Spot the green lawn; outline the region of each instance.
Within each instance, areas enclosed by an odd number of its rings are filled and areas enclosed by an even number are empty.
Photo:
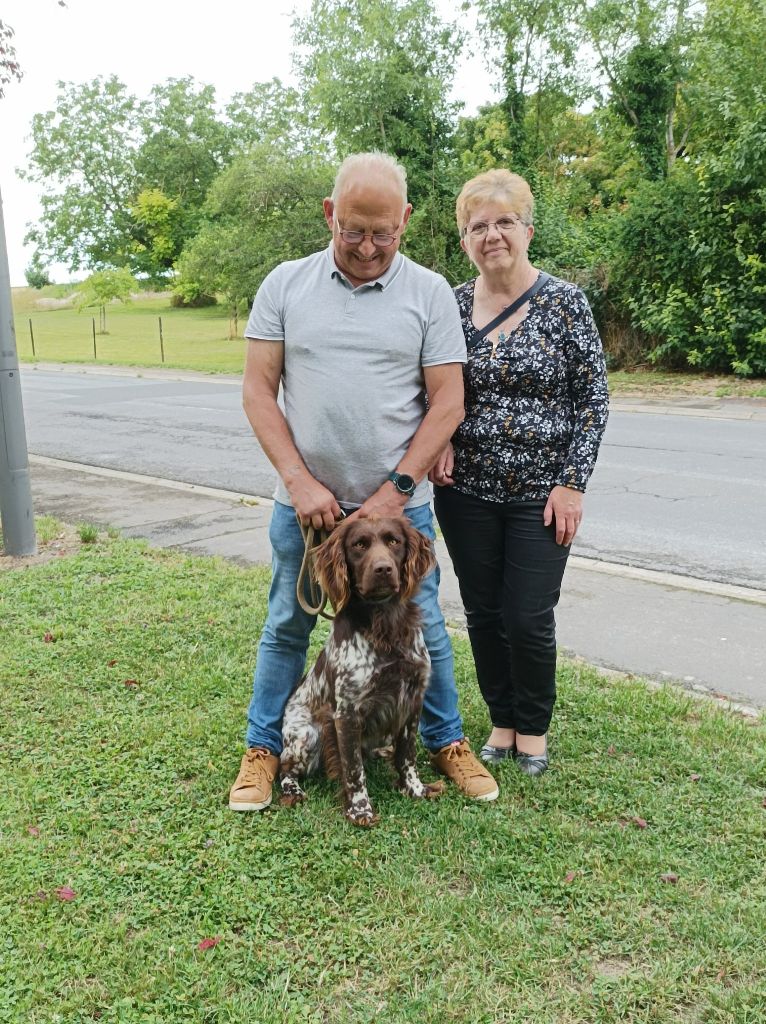
[[[0,917],[0,1021],[24,1024],[235,1024],[618,1024],[762,1024],[766,1015],[766,723],[736,716],[670,688],[652,693],[639,680],[613,681],[572,662],[561,665],[550,772],[538,781],[521,776],[512,765],[500,769],[501,797],[494,805],[469,804],[452,791],[436,802],[414,803],[394,792],[382,764],[371,770],[371,793],[383,820],[375,830],[357,830],[343,820],[333,784],[313,779],[305,806],[237,816],[227,810],[227,790],[238,768],[252,663],[267,596],[268,572],[161,551],[102,535],[72,555],[21,569],[0,569],[0,768]],[[488,729],[465,639],[455,638],[457,665],[467,732],[478,744]],[[41,539],[52,543],[56,527],[47,520]]]
[[[219,306],[196,309],[174,309],[164,297],[141,297],[126,305],[116,303],[107,307],[107,334],[99,334],[99,310],[91,309],[79,313],[73,308],[44,309],[34,306],[36,294],[29,289],[13,289],[17,347],[20,361],[33,361],[117,364],[139,366],[163,366],[214,372],[241,372],[244,363],[243,318],[238,321],[238,338],[230,339],[231,324],[227,313]],[[94,360],[92,321],[96,317],[96,356]],[[159,322],[161,316],[163,333],[164,363],[160,343]],[[34,341],[34,357],[29,323],[31,319]]]

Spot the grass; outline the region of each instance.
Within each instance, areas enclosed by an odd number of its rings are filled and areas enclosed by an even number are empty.
[[[166,297],[146,293],[127,305],[113,304],[107,310],[107,335],[96,335],[97,362],[107,364],[184,369],[212,372],[240,373],[244,362],[244,341],[228,339],[232,325],[220,306],[194,310],[172,308]],[[50,286],[38,292],[28,288],[13,288],[17,347],[21,361],[93,363],[92,316],[98,321],[98,311],[94,309],[77,313],[72,307],[40,308],[39,302],[71,302],[71,287]],[[613,371],[608,375],[612,396],[641,396],[658,398],[682,396],[730,397],[766,397],[766,384],[762,379],[747,380],[728,375],[713,375],[649,370],[643,368],[630,371]],[[165,361],[161,360],[158,317],[162,317]],[[33,356],[29,327],[31,318],[35,341],[35,352]],[[241,319],[237,327],[241,335],[245,321]]]
[[[79,538],[82,544],[92,544],[96,542],[98,538],[98,527],[92,524],[84,523],[79,523],[76,528]]]
[[[107,307],[107,335],[96,334],[96,357],[94,361],[92,322],[94,316],[98,332],[98,309],[89,309],[79,313],[71,307],[41,308],[34,304],[38,301],[68,301],[43,289],[41,293],[19,288],[13,290],[17,348],[20,360],[29,361],[115,364],[120,365],[190,369],[202,371],[237,373],[243,369],[245,341],[241,338],[229,339],[230,323],[227,313],[219,306],[193,310],[172,308],[166,296],[143,295],[126,305],[116,303]],[[162,318],[164,357],[163,363],[159,332],[159,317]],[[30,318],[34,337],[34,356],[29,324]],[[246,324],[240,318],[238,328],[240,335]]]
[[[655,398],[674,397],[717,397],[766,398],[766,384],[763,379],[747,379],[730,375],[674,372],[658,370],[639,369],[632,371],[609,371],[609,389],[613,397],[626,396],[639,396]]]
[[[28,1024],[185,1024],[410,1024],[760,1024],[766,1017],[766,723],[741,718],[672,689],[650,692],[639,680],[614,681],[575,663],[561,664],[550,773],[535,782],[503,766],[500,799],[492,805],[468,804],[452,791],[436,802],[414,803],[393,792],[384,766],[372,766],[370,786],[382,823],[372,831],[356,830],[342,819],[333,784],[313,779],[306,806],[237,816],[226,809],[227,792],[238,767],[251,670],[266,603],[268,572],[166,552],[100,534],[96,542],[44,564],[0,572],[0,717],[0,856],[1,860],[0,1021]],[[467,732],[479,741],[488,729],[466,641],[455,638],[456,662]]]

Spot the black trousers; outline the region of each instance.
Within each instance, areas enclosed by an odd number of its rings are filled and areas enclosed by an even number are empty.
[[[543,735],[548,731],[556,695],[556,645],[554,613],[570,548],[555,543],[555,526],[543,526],[544,501],[495,503],[464,494],[451,487],[435,487],[435,512],[459,581],[479,686],[494,726],[515,729],[525,735]]]

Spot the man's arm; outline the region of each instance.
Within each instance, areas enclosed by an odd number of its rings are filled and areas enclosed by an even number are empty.
[[[284,364],[284,342],[250,340],[248,344],[243,383],[243,407],[260,445],[283,481],[302,524],[330,530],[341,515],[341,510],[332,493],[311,475],[295,445],[284,415],[277,402],[280,381]]]
[[[425,384],[429,405],[427,413],[413,438],[407,451],[397,466],[391,468],[411,476],[418,482],[425,476],[445,447],[464,417],[464,397],[462,363],[447,363],[423,368]],[[392,482],[386,481],[361,507],[355,515],[398,516],[409,499],[397,490]]]

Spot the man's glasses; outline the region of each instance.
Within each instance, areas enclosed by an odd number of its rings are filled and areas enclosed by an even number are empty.
[[[336,221],[338,228],[338,232],[341,238],[345,243],[353,245],[361,243],[365,237],[370,237],[374,245],[383,248],[390,247],[396,241],[397,235],[385,233],[370,233],[357,230],[346,230],[341,228],[340,222]]]
[[[500,218],[495,221],[478,221],[464,229],[464,233],[472,238],[479,239],[486,236],[492,224],[502,233],[511,233],[521,221],[511,217],[505,216]]]

